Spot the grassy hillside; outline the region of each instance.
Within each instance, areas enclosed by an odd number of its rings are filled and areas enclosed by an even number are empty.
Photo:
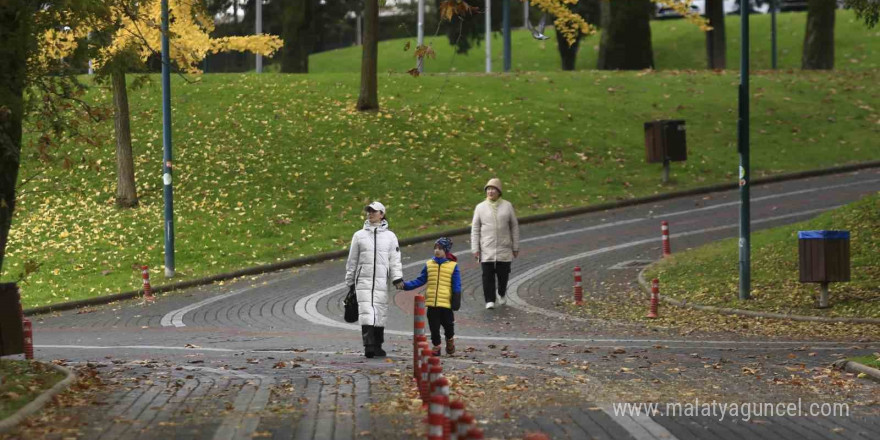
[[[493,175],[504,179],[506,196],[523,215],[735,180],[737,166],[736,145],[736,73],[628,72],[586,72],[498,75],[383,75],[380,79],[381,113],[354,112],[359,79],[357,74],[285,75],[206,75],[192,83],[173,77],[176,234],[179,280],[346,247],[353,232],[362,226],[362,206],[374,198],[388,206],[392,229],[403,237],[467,225],[484,183]],[[66,138],[50,146],[51,161],[39,160],[33,126],[29,127],[20,177],[22,183],[3,279],[17,277],[28,260],[43,265],[21,286],[26,307],[123,291],[140,287],[139,264],[151,266],[155,285],[163,282],[161,94],[157,77],[147,87],[130,92],[135,163],[141,206],[133,210],[115,209],[115,163],[111,121],[81,128],[95,143]],[[753,77],[752,165],[755,177],[879,158],[880,70],[855,72],[759,74]],[[644,163],[643,122],[654,118],[686,118],[690,161],[672,164],[672,183],[660,185],[661,167]],[[93,88],[88,100],[107,104],[111,100],[107,89]]]
[[[695,26],[683,20],[658,20],[651,22],[655,64],[657,69],[706,69],[705,35]],[[880,68],[880,28],[868,29],[856,19],[853,11],[841,10],[837,12],[835,36],[835,65],[836,69],[861,70]],[[561,63],[557,48],[556,34],[551,28],[547,34],[551,39],[541,42],[533,39],[527,31],[521,29],[512,33],[512,64],[515,71],[559,71]],[[438,56],[426,62],[426,72],[484,72],[485,48],[477,45],[467,54],[455,54],[445,35],[426,37],[426,43],[433,47]],[[806,16],[805,11],[777,14],[778,64],[779,69],[800,69]],[[361,47],[352,47],[312,55],[309,60],[311,73],[344,72],[360,72]],[[752,15],[750,19],[751,55],[752,70],[771,69],[770,15]],[[407,40],[415,47],[415,36],[409,39],[384,41],[379,44],[379,72],[404,72],[415,66],[412,50],[403,51]],[[740,21],[739,16],[728,16],[725,23],[728,46],[728,69],[739,69]],[[595,69],[600,38],[598,34],[582,40],[577,62],[578,70]],[[502,66],[502,43],[500,33],[495,33],[493,43],[493,71],[500,71]]]

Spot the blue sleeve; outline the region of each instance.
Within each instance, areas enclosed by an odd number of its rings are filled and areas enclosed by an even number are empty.
[[[423,268],[419,277],[415,279],[404,283],[404,290],[406,291],[413,290],[422,286],[427,282],[427,276],[428,278],[427,269],[427,264]]]
[[[461,279],[459,267],[456,263],[452,277],[452,293],[461,293]]]

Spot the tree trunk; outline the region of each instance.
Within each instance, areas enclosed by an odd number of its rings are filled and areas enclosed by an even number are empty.
[[[313,0],[292,0],[284,7],[282,25],[282,33],[284,44],[282,48],[281,67],[281,73],[308,73],[308,59],[313,43],[312,15],[313,7]]]
[[[114,117],[116,141],[117,179],[116,206],[124,208],[130,208],[138,205],[138,200],[134,175],[134,168],[131,141],[130,119],[125,74],[122,70],[116,70],[111,73],[114,107],[115,113]]]
[[[0,273],[1,273],[15,206],[16,193],[15,191],[20,163],[23,111],[23,98],[28,50],[31,45],[31,21],[36,12],[34,2],[26,0],[4,0],[0,5]]]
[[[562,33],[557,28],[556,33],[557,46],[561,57],[562,66],[562,70],[567,71],[575,71],[576,58],[579,48],[579,43],[581,39],[581,34],[579,33],[573,45],[570,46]]]
[[[723,0],[705,0],[706,14],[709,21],[709,25],[714,29],[706,33],[707,65],[708,69],[726,69],[726,39],[723,4]]]
[[[363,50],[362,60],[360,93],[357,104],[358,111],[373,110],[379,110],[377,87],[378,29],[378,0],[365,0],[364,27]]]
[[[603,0],[601,4],[602,32],[597,68],[601,70],[640,70],[654,67],[651,39],[650,20],[653,3],[649,0]]]
[[[802,61],[802,68],[814,70],[823,69],[829,70],[834,68],[834,33],[836,4],[836,0],[809,0],[808,7],[808,13]]]

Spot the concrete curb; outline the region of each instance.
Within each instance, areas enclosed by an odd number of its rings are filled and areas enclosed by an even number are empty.
[[[613,209],[689,196],[729,190],[738,188],[738,181],[648,196],[569,209],[543,214],[529,216],[519,219],[520,225]],[[308,256],[195,279],[152,287],[152,293],[161,293],[204,285],[250,275],[255,275],[347,257],[347,249]],[[756,185],[843,173],[880,167],[880,160],[835,167],[798,172],[753,179],[751,185]],[[143,290],[136,290],[116,294],[25,309],[23,315],[28,316],[103,304],[135,298],[143,294]],[[402,239],[399,244],[403,246],[427,242],[443,236],[470,234],[470,226],[450,230]]]
[[[47,390],[42,393],[29,403],[20,409],[14,414],[0,421],[0,435],[10,430],[27,417],[40,410],[51,398],[67,389],[74,380],[76,376],[71,370],[61,366],[49,363],[49,365],[56,370],[66,374],[66,377]]]
[[[864,324],[880,324],[880,319],[872,318],[840,318],[796,315],[768,312],[764,312],[704,305],[692,303],[682,300],[675,299],[664,295],[659,295],[660,299],[665,302],[683,308],[690,308],[698,310],[713,312],[728,315],[734,315],[755,317],[784,320],[797,321],[831,323]],[[656,263],[655,262],[641,270],[638,275],[638,282],[643,292],[650,298],[650,287],[644,277],[644,272]]]
[[[876,369],[854,361],[843,360],[840,365],[845,371],[857,374],[864,374],[874,381],[880,382],[880,370]]]

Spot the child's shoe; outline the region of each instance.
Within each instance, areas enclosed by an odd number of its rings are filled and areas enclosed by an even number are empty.
[[[453,355],[455,352],[455,348],[454,339],[447,339],[446,342],[446,353],[449,355]]]
[[[435,345],[434,347],[433,345],[432,355],[437,357],[441,356],[441,346],[439,345]]]

